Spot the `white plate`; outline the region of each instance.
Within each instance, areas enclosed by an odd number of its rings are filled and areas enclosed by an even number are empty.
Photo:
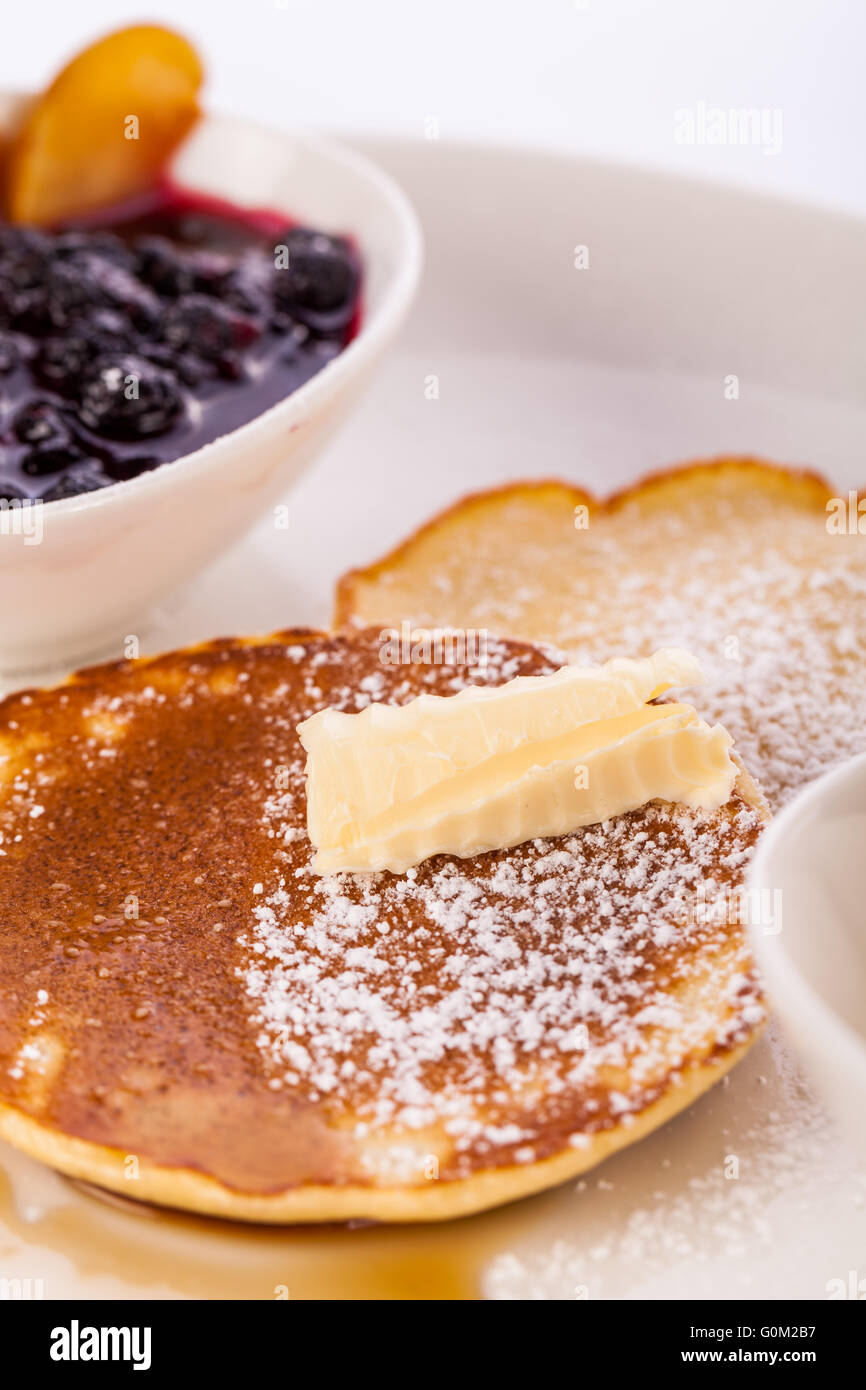
[[[288,530],[269,520],[166,611],[141,643],[147,651],[214,635],[328,621],[334,580],[349,565],[371,559],[459,493],[518,476],[563,475],[607,491],[647,469],[694,457],[741,451],[813,465],[847,487],[862,481],[866,410],[858,397],[866,371],[863,252],[866,224],[818,211],[636,170],[525,153],[428,144],[365,142],[364,149],[400,179],[420,213],[429,255],[421,298],[402,342],[347,431],[292,493]],[[103,1205],[12,1155],[17,1204],[0,1273],[43,1278],[46,1297],[67,1293],[270,1297],[279,1283],[293,1296],[466,1295],[477,1285],[492,1297],[848,1297],[866,1275],[866,1181],[772,1032],[726,1082],[658,1133],[574,1183],[504,1211],[427,1231],[277,1232],[258,1237],[210,1223],[132,1215]],[[575,246],[589,247],[589,269],[574,269]],[[725,399],[726,377],[739,378],[739,399]]]

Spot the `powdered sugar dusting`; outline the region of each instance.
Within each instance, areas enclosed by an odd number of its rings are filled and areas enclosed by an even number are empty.
[[[699,1125],[685,1120],[658,1132],[638,1150],[615,1159],[600,1178],[591,1173],[561,1191],[553,1208],[490,1261],[483,1280],[485,1296],[496,1299],[717,1298],[721,1296],[806,1298],[857,1297],[862,1269],[851,1278],[862,1240],[866,1202],[866,1174],[834,1130],[772,1026],[741,1069],[702,1103]]]
[[[453,1170],[462,1171],[478,1153],[523,1163],[640,1110],[691,1056],[729,1047],[748,1035],[764,1014],[740,928],[696,921],[690,907],[708,883],[737,884],[759,825],[745,805],[732,818],[653,806],[559,840],[539,841],[470,862],[438,858],[402,875],[315,876],[306,833],[302,753],[297,744],[282,784],[263,808],[267,833],[275,840],[275,869],[253,911],[253,925],[240,941],[249,960],[242,971],[272,1083],[323,1104],[364,1133],[441,1129],[448,1136]],[[353,711],[375,696],[398,704],[424,688],[446,693],[482,679],[491,683],[554,669],[556,663],[533,650],[491,642],[484,672],[436,667],[379,668],[371,691],[370,635],[328,645],[329,660],[345,663],[346,685],[340,689],[333,665],[326,703]],[[310,704],[318,654],[310,650],[306,680]]]
[[[597,663],[616,655],[639,656],[666,646],[683,646],[700,658],[709,685],[692,697],[706,719],[723,723],[776,810],[817,774],[866,747],[866,537],[857,533],[833,534],[821,502],[804,505],[768,478],[762,488],[751,474],[710,470],[694,491],[687,486],[627,500],[612,514],[593,512],[587,529],[575,529],[565,507],[554,511],[531,492],[491,502],[489,515],[475,507],[423,538],[418,552],[378,571],[357,592],[358,617],[433,626],[449,622],[529,639],[554,641],[575,660]]]

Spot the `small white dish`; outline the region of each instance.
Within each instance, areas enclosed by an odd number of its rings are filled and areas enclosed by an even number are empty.
[[[347,348],[297,391],[259,417],[193,453],[136,478],[81,497],[39,505],[39,515],[0,515],[0,671],[36,671],[111,651],[122,657],[126,635],[140,635],[151,609],[242,536],[321,451],[365,385],[382,352],[398,331],[415,294],[423,254],[417,217],[397,184],[366,158],[326,139],[266,128],[230,117],[207,115],[181,148],[170,171],[174,181],[184,188],[224,198],[238,205],[283,211],[294,220],[355,237],[364,262],[362,328]]]
[[[750,895],[774,893],[782,914],[753,913],[751,932],[753,948],[765,976],[770,999],[781,1018],[792,1046],[800,1053],[826,1103],[859,1151],[866,1154],[866,904],[863,892],[866,849],[866,755],[861,755],[817,780],[774,820],[763,836],[749,873]]]

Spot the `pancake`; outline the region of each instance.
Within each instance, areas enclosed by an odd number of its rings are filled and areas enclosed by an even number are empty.
[[[0,704],[0,850],[4,888],[0,940],[0,1137],[65,1173],[142,1200],[252,1221],[434,1220],[475,1211],[561,1182],[650,1131],[693,1100],[738,1060],[761,1027],[765,1008],[737,911],[729,910],[767,811],[744,770],[727,805],[711,814],[657,802],[599,827],[466,860],[435,858],[400,876],[314,876],[297,723],[327,705],[354,712],[373,700],[395,701],[556,670],[561,659],[532,645],[491,639],[484,667],[382,664],[378,631],[335,634],[293,631],[254,641],[222,641],[160,657],[93,668],[54,690],[17,693]]]
[[[840,533],[833,488],[821,478],[746,460],[723,460],[656,475],[605,501],[563,482],[520,483],[467,498],[424,527],[380,563],[345,576],[338,590],[337,614],[339,623],[453,625],[557,644],[575,660],[589,662],[671,646],[685,647],[698,657],[710,681],[700,694],[701,714],[726,726],[773,810],[785,804],[807,781],[866,747],[866,538],[851,521],[846,493]]]

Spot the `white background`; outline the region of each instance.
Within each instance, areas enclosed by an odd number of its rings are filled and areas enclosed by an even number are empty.
[[[678,169],[864,211],[866,207],[866,84],[863,79],[866,27],[865,0],[523,0],[175,0],[170,6],[157,0],[44,0],[9,9],[0,59],[0,79],[6,85],[40,85],[81,42],[123,22],[160,18],[186,30],[202,48],[209,66],[209,103],[271,120],[347,131],[399,132],[422,137],[428,117],[436,118],[441,137],[542,145]],[[684,146],[674,140],[674,112],[703,102],[710,107],[781,109],[784,145],[776,156],[754,147]]]

